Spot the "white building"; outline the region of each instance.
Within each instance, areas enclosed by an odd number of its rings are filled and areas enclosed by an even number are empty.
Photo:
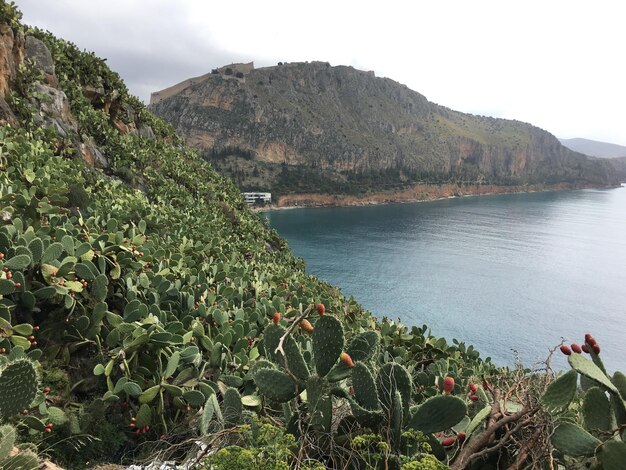
[[[257,203],[267,204],[271,204],[271,193],[259,192],[245,192],[241,194],[244,196],[246,202],[250,205]]]

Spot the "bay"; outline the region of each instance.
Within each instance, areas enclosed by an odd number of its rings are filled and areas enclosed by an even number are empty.
[[[584,333],[591,332],[602,347],[602,356],[609,370],[626,370],[626,187],[608,190],[588,190],[471,197],[419,203],[337,208],[308,208],[265,212],[268,221],[289,243],[295,255],[304,259],[309,272],[340,288],[345,295],[352,295],[366,308],[379,317],[399,318],[409,326],[427,324],[435,335],[472,344],[499,365],[514,365],[516,350],[526,366],[533,366],[563,339],[581,344]],[[553,365],[557,368],[566,368],[565,358],[557,350]]]

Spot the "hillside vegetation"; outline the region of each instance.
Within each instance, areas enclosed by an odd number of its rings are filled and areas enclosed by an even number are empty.
[[[169,126],[146,111],[102,60],[49,33],[23,26],[15,6],[0,0],[0,107],[3,126],[0,130],[0,469],[36,469],[46,458],[67,469],[91,468],[98,463],[184,462],[197,468],[225,469],[350,468],[455,469],[495,467],[523,468],[548,462],[570,466],[591,463],[607,470],[618,469],[623,455],[625,376],[606,376],[594,338],[585,338],[592,360],[577,353],[569,355],[573,370],[557,379],[548,366],[540,371],[499,369],[470,346],[433,337],[426,326],[409,328],[387,318],[379,320],[331,286],[306,274],[301,261],[294,258],[283,240],[247,209],[233,183],[217,175],[208,163],[184,146]],[[584,391],[577,391],[578,376]]]
[[[569,150],[548,132],[523,122],[460,113],[428,101],[424,96],[390,79],[375,77],[373,73],[321,62],[287,64],[251,70],[249,65],[234,64],[155,94],[150,109],[170,122],[180,134],[221,172],[230,176],[244,189],[264,189],[279,193],[357,194],[403,190],[417,183],[443,183],[510,186],[567,184],[571,187],[615,185],[609,164]]]

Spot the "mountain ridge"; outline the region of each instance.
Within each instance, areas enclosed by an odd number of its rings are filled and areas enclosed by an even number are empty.
[[[626,146],[605,142],[582,138],[572,138],[570,139],[559,139],[562,144],[574,151],[582,153],[590,156],[602,158],[626,158]]]
[[[153,100],[150,109],[170,122],[185,138],[220,170],[236,179],[242,189],[268,189],[282,193],[315,192],[353,194],[392,189],[401,190],[417,182],[444,183],[454,182],[505,185],[571,183],[604,186],[615,185],[610,165],[567,149],[552,135],[532,125],[516,121],[464,114],[428,101],[425,96],[389,78],[378,78],[372,73],[345,66],[332,66],[325,62],[283,64],[256,69],[250,64],[234,64],[217,69],[163,99]]]

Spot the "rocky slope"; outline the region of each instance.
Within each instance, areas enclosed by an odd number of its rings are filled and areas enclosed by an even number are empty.
[[[325,62],[287,64],[254,70],[247,63],[241,71],[236,64],[152,95],[151,111],[169,121],[186,140],[219,168],[234,177],[242,187],[287,192],[355,193],[402,189],[416,182],[461,182],[509,185],[566,183],[577,185],[610,185],[615,183],[608,164],[567,149],[551,134],[527,123],[459,113],[428,101],[425,97],[394,81],[348,67],[332,67]]]

